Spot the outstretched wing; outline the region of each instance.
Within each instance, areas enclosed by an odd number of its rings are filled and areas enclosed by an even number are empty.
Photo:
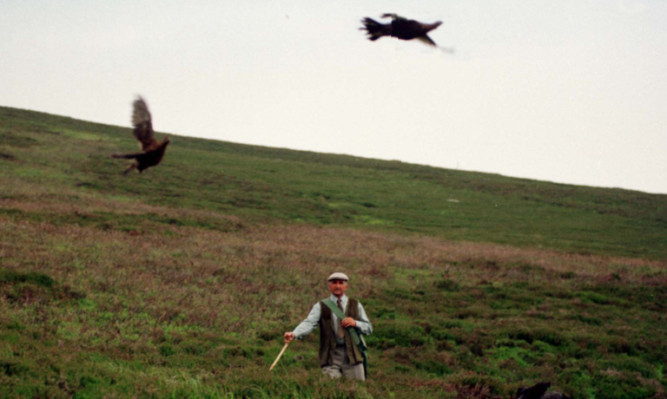
[[[133,133],[135,137],[141,144],[143,151],[148,151],[156,147],[158,144],[154,137],[154,132],[152,126],[151,115],[143,98],[139,96],[134,102],[133,105],[132,124],[134,127]]]

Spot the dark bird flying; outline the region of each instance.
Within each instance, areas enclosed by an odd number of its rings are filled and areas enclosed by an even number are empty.
[[[395,37],[402,40],[409,40],[416,39],[433,46],[437,45],[427,34],[442,24],[441,20],[433,23],[429,24],[407,19],[396,14],[387,13],[382,15],[382,18],[391,18],[392,20],[389,24],[384,24],[367,17],[362,20],[363,25],[360,29],[366,31],[369,40],[374,41],[384,36],[388,36]]]
[[[528,388],[523,387],[518,389],[516,394],[515,399],[570,399],[569,396],[562,393],[553,391],[547,392],[547,391],[550,386],[550,382],[541,382]]]
[[[112,158],[123,158],[136,160],[124,172],[125,175],[136,168],[140,173],[147,168],[158,165],[162,159],[169,143],[169,138],[165,136],[161,143],[155,139],[152,124],[151,116],[146,103],[143,98],[139,96],[133,104],[132,124],[134,128],[133,133],[135,137],[139,142],[143,152],[124,154],[113,154]]]

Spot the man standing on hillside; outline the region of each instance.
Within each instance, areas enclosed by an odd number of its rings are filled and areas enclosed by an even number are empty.
[[[366,377],[366,346],[361,335],[370,335],[372,331],[372,326],[364,309],[359,301],[346,296],[349,278],[343,273],[337,272],[330,275],[328,279],[328,287],[331,293],[329,297],[315,304],[307,317],[291,332],[285,332],[284,339],[286,344],[295,339],[300,339],[309,334],[319,325],[320,333],[319,361],[323,373],[333,378],[345,377],[364,381]]]

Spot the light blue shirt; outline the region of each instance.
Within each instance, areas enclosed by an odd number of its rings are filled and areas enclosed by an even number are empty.
[[[296,339],[301,339],[313,331],[318,326],[321,315],[321,306],[319,301],[312,308],[308,315],[293,331]],[[368,335],[372,334],[372,325],[361,303],[359,301],[358,308],[359,319],[356,322],[356,326],[361,334]],[[331,327],[335,332],[338,321],[337,316],[332,311],[332,323]],[[348,296],[342,295],[341,300],[344,312],[346,311],[348,302]],[[332,294],[329,298],[333,303],[337,303],[338,297]]]

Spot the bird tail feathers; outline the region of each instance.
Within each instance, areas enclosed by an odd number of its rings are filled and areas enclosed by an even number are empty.
[[[374,41],[385,35],[390,35],[391,31],[391,25],[383,24],[376,21],[367,17],[362,20],[363,28],[362,26],[361,30],[366,30],[369,40]]]

